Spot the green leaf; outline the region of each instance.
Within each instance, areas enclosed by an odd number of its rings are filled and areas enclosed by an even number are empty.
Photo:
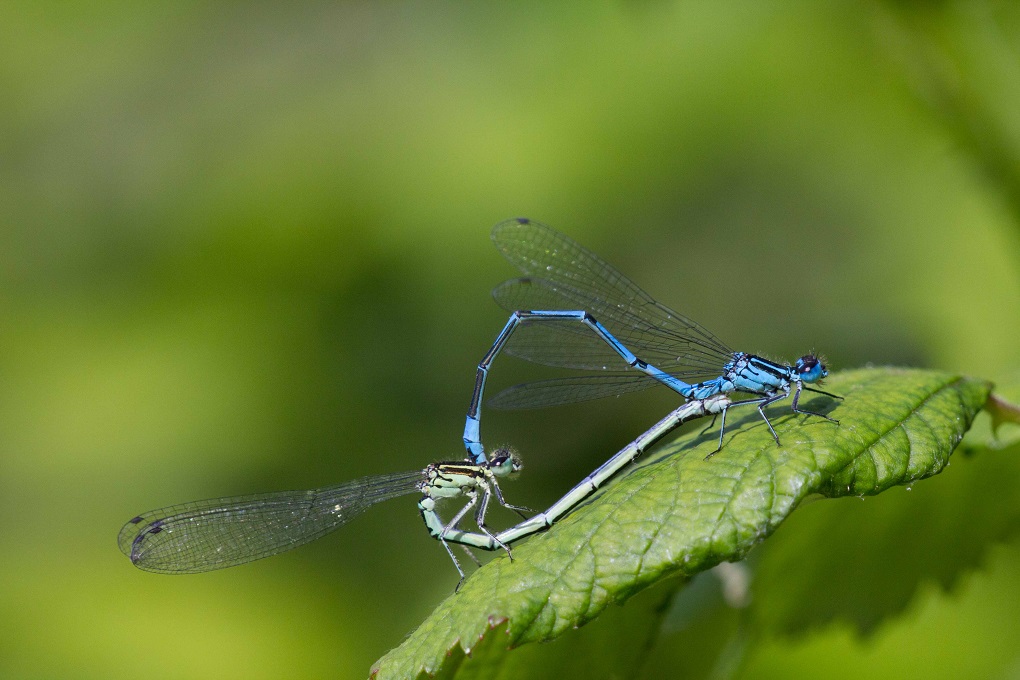
[[[938,584],[944,591],[953,588],[964,574],[984,566],[989,549],[1020,534],[1020,468],[1017,457],[1020,447],[1007,451],[985,451],[980,455],[963,454],[946,473],[929,482],[868,499],[849,498],[829,503],[811,503],[796,514],[773,538],[750,558],[754,572],[752,614],[757,631],[775,635],[796,634],[837,621],[850,623],[860,633],[869,634],[884,621],[903,612],[914,600],[920,587]]]
[[[460,647],[455,648],[436,679],[455,678],[459,680],[491,680],[515,678],[556,677],[632,677],[635,669],[642,666],[659,638],[663,620],[677,591],[685,583],[681,578],[671,578],[655,584],[629,600],[626,607],[612,607],[590,625],[566,631],[553,645],[527,645],[508,655],[506,648],[507,623],[498,626],[482,638],[467,657]]]
[[[1020,374],[1014,373],[995,382],[995,393],[991,395],[985,405],[985,410],[989,417],[979,418],[965,438],[963,445],[966,450],[997,449],[1006,448],[1020,442],[1020,405]]]
[[[841,421],[838,426],[819,418],[797,415],[778,406],[769,411],[783,444],[778,447],[753,408],[740,417],[731,417],[723,450],[709,461],[704,459],[715,447],[715,432],[690,432],[659,448],[644,464],[610,484],[606,491],[548,531],[516,547],[513,562],[501,555],[467,579],[459,594],[450,596],[398,647],[379,660],[372,672],[377,678],[414,677],[421,672],[450,674],[488,634],[489,664],[495,647],[502,650],[531,642],[550,640],[597,617],[608,605],[620,603],[669,574],[693,575],[724,561],[737,561],[772,533],[799,503],[812,494],[832,496],[876,494],[892,486],[911,483],[940,472],[989,395],[989,383],[937,372],[899,369],[865,369],[834,374],[825,388],[846,397],[843,402],[816,395],[802,407],[827,412]]]

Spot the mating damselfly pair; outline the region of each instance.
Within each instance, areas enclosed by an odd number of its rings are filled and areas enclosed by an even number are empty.
[[[375,503],[405,495],[422,494],[417,506],[431,535],[444,545],[464,581],[465,575],[449,544],[488,550],[505,550],[512,559],[511,544],[553,525],[666,434],[686,421],[710,415],[721,418],[717,452],[722,448],[727,410],[736,406],[755,405],[778,445],[781,441],[763,409],[792,394],[792,411],[837,422],[829,416],[800,409],[799,400],[804,389],[839,398],[810,386],[828,375],[821,359],[809,353],[790,366],[729,348],[700,324],[660,304],[600,257],[549,227],[520,217],[497,224],[491,236],[499,252],[525,275],[502,283],[492,294],[511,317],[479,364],[464,431],[465,461],[434,463],[419,471],[379,475],[319,489],[258,494],[185,503],[143,513],[126,523],[118,538],[120,548],[140,569],[166,573],[195,573],[237,565],[283,552],[336,530]],[[506,503],[497,480],[517,473],[521,462],[508,449],[497,449],[489,458],[481,441],[480,422],[486,377],[501,351],[547,366],[594,371],[598,373],[522,384],[502,392],[491,401],[498,408],[530,408],[590,400],[662,385],[680,394],[683,403],[599,467],[545,511],[528,517],[527,509]],[[486,514],[493,495],[500,504],[521,514],[523,521],[496,534],[487,527]],[[448,522],[437,513],[437,501],[460,497],[467,501]],[[477,532],[463,531],[459,524],[472,509]],[[744,393],[750,398],[733,400],[733,393]]]

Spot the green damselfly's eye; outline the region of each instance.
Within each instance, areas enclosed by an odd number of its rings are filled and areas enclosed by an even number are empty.
[[[500,476],[518,472],[522,467],[522,461],[512,449],[508,447],[501,447],[495,451],[489,464],[493,474]]]

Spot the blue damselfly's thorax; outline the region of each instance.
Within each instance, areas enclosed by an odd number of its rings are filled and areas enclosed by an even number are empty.
[[[765,394],[788,390],[792,383],[809,383],[816,382],[827,376],[828,372],[821,360],[813,355],[805,355],[798,359],[794,366],[774,362],[752,354],[738,352],[733,354],[733,359],[724,366],[722,380],[732,384],[736,390]]]

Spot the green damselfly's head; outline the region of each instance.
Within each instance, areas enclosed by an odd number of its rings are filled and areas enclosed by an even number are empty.
[[[800,357],[797,361],[794,368],[801,381],[807,383],[817,382],[824,378],[828,375],[828,371],[824,364],[822,359],[812,354]]]
[[[505,477],[519,472],[522,467],[521,459],[517,455],[510,447],[501,447],[494,452],[489,464],[490,469],[493,475],[499,477]]]

